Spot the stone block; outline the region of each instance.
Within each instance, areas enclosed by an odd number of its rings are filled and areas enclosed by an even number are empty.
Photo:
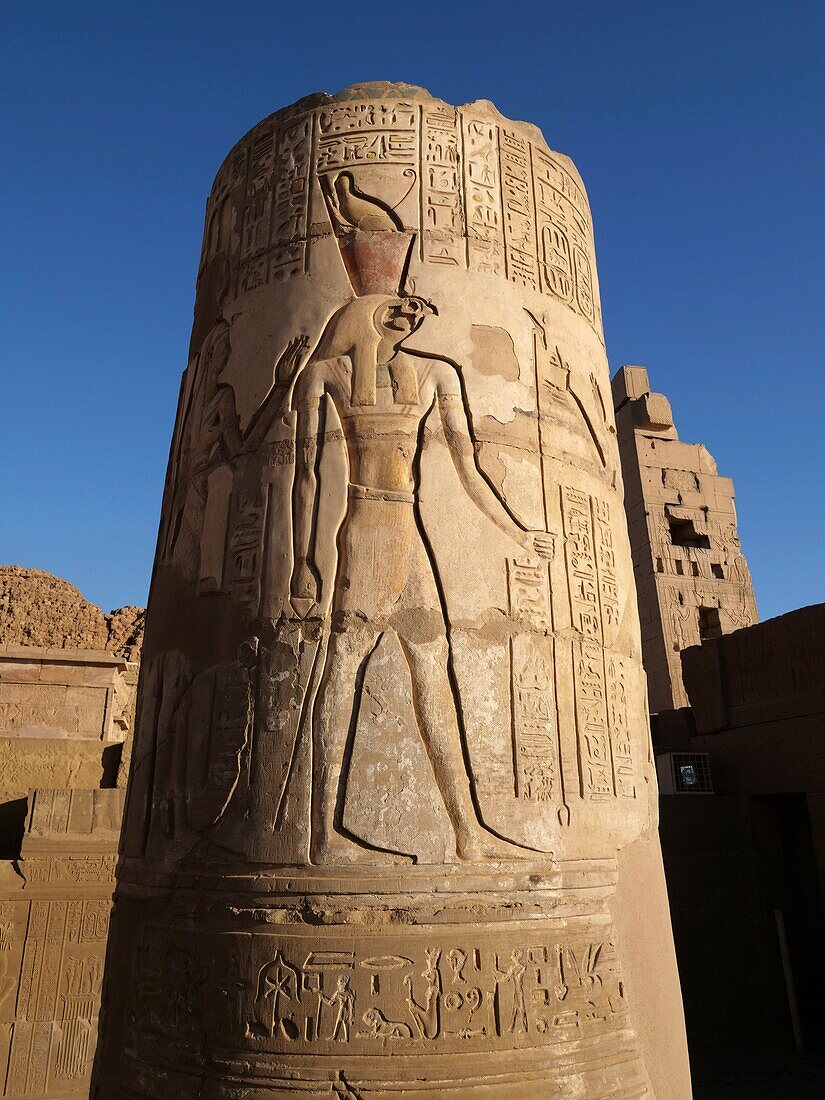
[[[0,1023],[7,1041],[0,1044],[0,1070],[5,1086],[3,1095],[13,1100],[23,1097],[87,1097],[97,1032],[100,997],[116,858],[117,832],[110,830],[73,847],[65,826],[71,801],[76,797],[111,793],[98,791],[32,790],[30,800],[36,809],[28,821],[39,833],[57,830],[64,843],[61,851],[37,852],[38,836],[27,830],[23,850],[36,853],[19,861],[0,863]]]

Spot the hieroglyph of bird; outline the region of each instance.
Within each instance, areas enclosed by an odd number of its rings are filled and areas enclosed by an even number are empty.
[[[325,193],[330,209],[342,227],[361,230],[366,232],[383,231],[403,231],[404,227],[402,221],[389,205],[376,197],[362,192],[357,186],[351,173],[342,171],[330,186],[328,180]]]

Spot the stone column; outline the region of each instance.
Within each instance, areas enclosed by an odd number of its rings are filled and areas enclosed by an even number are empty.
[[[550,151],[536,127],[507,120],[487,101],[456,109],[409,85],[368,84],[306,99],[265,119],[234,147],[219,172],[208,203],[189,365],[182,380],[152,586],[94,1093],[97,1098],[484,1097],[688,1095],[677,983],[655,836],[655,796],[637,618],[587,197],[570,159]],[[614,898],[621,850],[643,879],[649,918]]]

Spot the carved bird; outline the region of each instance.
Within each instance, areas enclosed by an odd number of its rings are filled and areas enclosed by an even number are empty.
[[[350,172],[342,172],[336,179],[334,185],[336,212],[341,220],[354,228],[366,231],[403,231],[403,224],[391,207],[378,198],[361,192],[356,185]]]

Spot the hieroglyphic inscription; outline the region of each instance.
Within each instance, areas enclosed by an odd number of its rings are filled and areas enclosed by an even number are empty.
[[[20,1021],[15,1026],[12,1049],[12,1061],[9,1077],[14,1080],[23,1095],[36,1096],[45,1092],[51,1034],[51,1023],[44,1021]],[[8,1088],[8,1095],[14,1095],[13,1086]]]
[[[107,898],[18,902],[0,901],[0,964],[8,956],[17,958],[16,973],[9,986],[3,981],[5,970],[0,966],[0,1008],[4,1008],[4,1020],[8,1041],[0,1068],[0,1096],[80,1095],[91,1068],[103,970],[103,960],[111,901]]]
[[[636,788],[632,741],[628,717],[628,660],[623,656],[605,651],[609,729],[610,727],[616,795],[625,798],[636,798]]]
[[[258,942],[257,978],[245,983],[226,977],[227,962],[207,952],[216,970],[214,982],[208,968],[200,973],[201,983],[233,990],[233,1008],[205,1017],[206,1028],[219,1027],[225,1042],[229,1037],[249,1051],[303,1052],[340,1049],[353,1053],[374,1053],[441,1048],[444,1052],[545,1044],[580,1036],[587,1027],[615,1021],[625,1013],[623,990],[613,943],[586,935],[540,941],[507,937],[481,944],[461,939],[441,943],[426,939],[397,954],[391,942],[374,944],[370,954],[344,949],[312,950],[280,937],[264,956],[265,942]],[[174,972],[157,961],[182,954],[181,949],[159,942],[152,947],[147,939],[139,952],[140,1003],[130,1014],[132,1027],[140,1031],[162,1030],[174,1036],[187,1026],[177,1013],[168,1011],[180,995]]]
[[[332,103],[321,109],[255,128],[219,171],[209,204],[201,263],[223,251],[232,253],[237,266],[236,291],[248,293],[272,278],[284,279],[307,271],[311,180],[318,176],[377,163],[417,168],[422,235],[418,241],[423,260],[452,264],[493,275],[504,272],[514,281],[560,299],[598,329],[600,320],[593,266],[591,221],[586,196],[576,179],[553,154],[521,135],[515,126],[503,126],[433,100],[425,104],[390,100]],[[422,237],[434,233],[429,248]]]
[[[548,637],[532,637],[525,635],[517,635],[511,639],[511,670],[516,797],[525,801],[549,802],[556,797],[558,779],[554,692],[552,639]]]
[[[222,251],[233,251],[238,292],[246,293],[273,279],[286,279],[308,271],[308,250],[315,228],[309,225],[312,180],[379,165],[399,167],[398,187],[384,178],[385,198],[391,205],[407,192],[409,176],[416,176],[419,226],[406,214],[407,229],[419,228],[418,248],[422,260],[505,277],[563,302],[599,331],[601,322],[595,278],[589,206],[581,185],[560,159],[509,125],[432,100],[422,103],[400,100],[360,100],[335,103],[254,130],[220,171],[209,204],[202,263]]]
[[[251,146],[239,261],[241,265],[241,286],[244,291],[249,291],[267,282],[267,253],[272,215],[274,154],[275,145],[273,132],[269,130],[264,132]]]
[[[94,955],[67,957],[65,964],[65,990],[61,998],[61,1034],[57,1051],[55,1074],[57,1079],[71,1080],[83,1077],[87,1073],[93,1029],[92,1021],[96,1015],[103,973],[103,960]]]
[[[549,579],[546,565],[535,561],[510,559],[507,564],[510,613],[515,623],[523,625],[527,631],[512,635],[510,642],[511,707],[512,712],[515,797],[525,801],[549,802],[557,796],[558,772],[558,755],[555,713],[554,668],[550,618]]]
[[[317,171],[321,173],[340,168],[376,163],[414,164],[416,151],[417,109],[413,104],[404,102],[357,102],[327,107],[318,112],[318,138]]]
[[[573,627],[585,637],[601,640],[601,620],[599,608],[598,582],[594,544],[593,524],[589,496],[583,492],[567,487],[562,489],[562,509],[572,622]]]
[[[106,730],[106,711],[109,695],[107,688],[57,684],[17,683],[9,679],[0,684],[0,731],[13,735],[16,731],[42,727],[62,730],[71,737],[104,737]]]
[[[19,1019],[15,1022],[12,1037],[5,1091],[9,1096],[25,1095],[27,1081],[33,1024],[24,1019]]]
[[[609,502],[593,497],[592,504],[594,544],[598,577],[598,587],[602,621],[603,638],[607,644],[619,627],[619,588],[616,569],[616,561]]]
[[[15,904],[0,904],[0,1019],[7,1020],[13,1011],[15,993],[18,986],[20,974],[20,961],[17,949],[19,938],[15,920]]]
[[[226,584],[233,596],[240,601],[251,604],[257,602],[263,535],[264,508],[260,491],[248,493],[240,489],[234,498],[227,549]]]
[[[503,221],[497,144],[499,139],[495,124],[462,116],[462,130],[464,157],[465,214],[467,238],[467,262],[469,269],[495,275],[503,272]]]
[[[50,905],[48,924],[40,971],[40,992],[37,1010],[39,1019],[53,1019],[56,1015],[58,985],[65,934],[68,902],[53,901]]]
[[[510,280],[530,289],[539,289],[536,250],[535,219],[534,215],[529,143],[515,132],[502,128],[499,133],[501,186],[503,199],[506,272]]]
[[[32,825],[34,831],[46,834],[61,834],[67,832],[69,821],[72,793],[69,789],[62,788],[38,790],[33,808]]]
[[[32,902],[26,937],[18,996],[17,1016],[27,1020],[34,1013],[35,1009],[33,998],[39,979],[40,964],[48,919],[49,902]]]
[[[200,268],[217,255],[234,251],[235,241],[233,240],[232,225],[234,214],[232,199],[233,193],[245,183],[248,154],[248,146],[240,146],[227,160],[219,171],[214,183],[208,206],[207,222],[204,236]]]
[[[609,644],[619,627],[619,591],[609,502],[597,498],[577,489],[565,487],[561,492],[572,624],[584,636]]]
[[[458,136],[456,122],[456,109],[438,104],[433,104],[424,110],[421,128],[421,179],[422,229],[421,240],[422,258],[430,262],[455,266],[464,266],[464,238],[460,189]]]
[[[597,642],[582,640],[575,644],[576,711],[579,736],[579,750],[582,791],[582,797],[595,801],[613,798],[614,792],[610,739],[607,722],[606,697],[603,650]]]
[[[546,566],[530,560],[508,559],[508,591],[511,617],[515,620],[524,624],[532,630],[546,633],[551,629],[549,605],[549,580]]]
[[[108,933],[111,904],[109,900],[86,900],[70,902],[69,907],[69,916],[67,922],[67,943],[105,943]]]
[[[627,671],[625,659],[608,651],[619,629],[619,597],[613,532],[609,504],[580,490],[564,487],[561,494],[572,624],[582,637],[575,644],[576,701],[582,797],[594,800],[635,796],[634,772],[628,720]]]
[[[270,258],[270,274],[273,279],[286,279],[305,271],[306,260],[310,162],[311,158],[311,116],[305,116],[283,126],[278,135],[278,145],[275,163],[272,220],[273,251]]]
[[[592,232],[586,198],[573,177],[551,156],[539,148],[533,148],[533,176],[538,230],[539,266],[542,290],[561,299],[593,325],[598,320],[592,264],[590,258]]]
[[[64,860],[57,861],[52,858],[30,858],[21,862],[21,870],[27,882],[40,885],[48,883],[79,884],[93,883],[105,884],[114,883],[114,873],[116,860],[114,856],[91,856],[87,857],[71,857]]]

